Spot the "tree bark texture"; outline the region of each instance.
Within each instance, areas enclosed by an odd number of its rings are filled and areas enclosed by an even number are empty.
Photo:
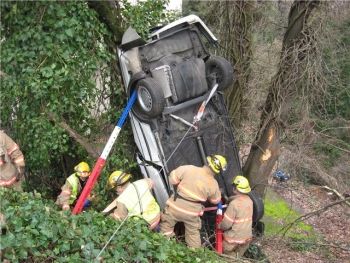
[[[123,34],[125,30],[124,25],[124,21],[121,15],[120,1],[110,0],[105,1],[88,1],[89,7],[93,9],[98,13],[100,21],[104,23],[108,27],[111,32],[113,36],[111,41],[107,41],[109,49],[114,55],[114,58],[117,58],[117,51],[116,47],[121,43]],[[118,65],[118,60],[113,59],[113,60],[108,62],[110,69],[110,76],[113,83],[122,83],[120,75],[120,71]],[[110,102],[112,106],[117,105],[118,98],[117,97],[117,91],[114,91],[115,87],[111,84],[111,93]],[[119,84],[117,88],[121,88]]]
[[[288,20],[288,26],[283,40],[281,56],[278,70],[271,83],[261,118],[259,131],[253,144],[249,155],[243,169],[244,175],[248,177],[253,187],[255,186],[258,193],[264,197],[265,188],[268,183],[268,179],[278,158],[280,147],[280,136],[287,124],[290,109],[298,87],[298,82],[302,76],[300,70],[304,57],[303,48],[307,46],[312,39],[307,35],[307,23],[312,11],[317,5],[319,1],[295,1],[291,7]]]
[[[209,23],[214,30],[220,40],[220,45],[222,49],[220,52],[225,58],[228,58],[234,67],[234,83],[225,93],[229,114],[233,121],[233,123],[236,127],[240,125],[241,120],[245,115],[244,107],[247,103],[244,101],[243,94],[247,87],[250,74],[250,64],[252,55],[251,42],[253,21],[253,17],[255,5],[253,1],[248,1],[238,0],[236,1],[213,1],[210,6],[211,14],[208,18]]]
[[[123,20],[121,14],[119,3],[119,1],[110,0],[106,0],[104,1],[88,1],[88,3],[89,7],[95,10],[98,14],[101,21],[106,24],[109,29],[112,33],[113,35],[113,39],[116,45],[120,44],[124,30],[123,27]]]

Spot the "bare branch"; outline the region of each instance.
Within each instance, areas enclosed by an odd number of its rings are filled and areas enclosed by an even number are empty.
[[[325,189],[332,192],[338,196],[341,200],[345,200],[345,197],[339,193],[336,189],[333,189],[327,186],[322,186],[321,188]],[[345,201],[345,205],[346,203],[349,207],[350,206],[350,202]]]
[[[336,205],[346,202],[350,201],[350,197],[345,199],[331,203],[321,208],[311,212],[305,214],[299,217],[289,224],[282,228],[280,232],[284,231],[283,232],[283,236],[285,236],[285,235],[292,226],[301,221],[309,218],[315,215],[318,215],[323,212]]]

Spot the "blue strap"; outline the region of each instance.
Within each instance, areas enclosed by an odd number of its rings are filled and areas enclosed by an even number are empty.
[[[222,202],[220,202],[217,204],[217,208],[221,210],[223,209],[223,205]]]
[[[137,96],[137,92],[134,88],[134,90],[126,106],[123,111],[122,115],[119,120],[117,124],[117,126],[121,128],[123,124],[124,124],[129,112],[134,104],[136,100]]]

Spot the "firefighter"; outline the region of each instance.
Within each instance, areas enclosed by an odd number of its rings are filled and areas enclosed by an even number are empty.
[[[138,180],[131,183],[132,175],[122,171],[115,171],[109,176],[108,183],[108,189],[115,189],[118,196],[102,213],[108,213],[112,212],[111,215],[114,219],[120,221],[128,217],[134,217],[143,218],[149,225],[149,229],[155,229],[159,223],[160,219],[160,208],[150,190],[153,188],[153,182],[150,178]]]
[[[244,176],[238,175],[233,180],[233,191],[234,195],[229,198],[229,203],[225,213],[222,221],[218,227],[224,231],[224,235],[223,248],[224,253],[233,256],[242,256],[248,248],[250,242],[252,238],[252,227],[253,207],[253,203],[251,199],[248,194],[251,190],[248,180]]]
[[[89,165],[85,162],[81,162],[73,168],[75,172],[66,179],[65,184],[61,187],[62,190],[59,196],[57,197],[56,204],[62,207],[62,210],[69,210],[71,205],[73,205],[78,198],[87,181],[87,179],[90,175],[90,169]],[[85,208],[91,204],[90,197],[85,200],[84,207]]]
[[[171,172],[169,178],[170,183],[174,186],[175,192],[167,201],[167,205],[161,218],[160,230],[164,235],[169,237],[174,236],[174,227],[177,222],[183,222],[185,227],[185,240],[188,246],[194,248],[201,247],[200,231],[201,227],[201,219],[200,217],[203,213],[203,204],[207,201],[213,204],[218,204],[221,200],[221,195],[219,187],[214,175],[226,170],[227,164],[225,157],[218,155],[207,156],[208,165],[200,167],[189,165],[180,166]]]
[[[23,154],[19,148],[19,147],[4,131],[0,131],[0,186],[9,188],[13,189],[17,191],[22,191],[22,184],[24,180],[25,162]]]

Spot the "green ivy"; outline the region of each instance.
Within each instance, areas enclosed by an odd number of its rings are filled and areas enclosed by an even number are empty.
[[[25,155],[27,168],[30,172],[29,189],[34,188],[54,196],[75,163],[81,160],[88,161],[92,166],[95,160],[89,159],[86,152],[56,122],[64,119],[69,126],[92,142],[100,143],[102,149],[106,141],[100,141],[101,133],[116,122],[126,100],[121,83],[111,81],[111,65],[116,63],[111,33],[98,18],[96,13],[83,1],[66,2],[62,1],[2,1],[0,5],[1,11],[1,74],[0,97],[0,120],[2,128],[8,128]],[[149,29],[170,17],[164,13],[167,0],[148,0],[131,6],[126,0],[123,4],[121,12],[127,23],[146,35]],[[129,126],[118,140],[119,147],[113,150],[106,166],[107,174],[116,169],[135,170],[136,165],[133,159],[135,151]],[[100,106],[95,101],[101,91],[97,89],[95,79],[97,69],[102,75],[103,89],[107,91],[106,97],[114,99],[107,111],[96,118],[91,112]],[[100,183],[100,190],[104,192],[104,187]]]
[[[98,93],[94,78],[95,72],[107,61],[112,60],[112,55],[108,50],[104,40],[110,37],[104,25],[99,22],[95,13],[83,2],[37,2],[1,2],[2,20],[1,28],[3,40],[1,54],[1,67],[6,76],[2,78],[0,99],[1,103],[0,108],[2,124],[16,131],[16,137],[20,138],[20,142],[26,155],[26,160],[30,167],[35,170],[50,166],[51,162],[70,152],[72,143],[66,132],[54,124],[48,117],[49,112],[59,117],[64,117],[70,126],[82,134],[88,135],[91,119],[90,109],[94,109],[94,100]]]
[[[5,189],[0,189],[1,211],[7,218],[6,233],[0,237],[0,248],[3,258],[15,262],[94,262],[104,246],[119,226],[118,222],[95,211],[89,211],[73,216],[68,212],[57,211],[57,206],[50,201],[41,198],[40,194],[20,193]],[[222,262],[213,252],[206,249],[189,249],[184,245],[171,240],[169,241],[160,234],[149,231],[147,226],[143,221],[130,219],[119,230],[106,248],[100,255],[100,259],[104,262]]]

